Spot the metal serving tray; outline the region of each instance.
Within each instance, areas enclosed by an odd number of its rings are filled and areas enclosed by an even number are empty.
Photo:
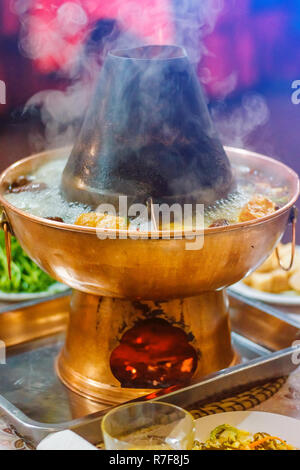
[[[7,345],[7,363],[0,366],[0,412],[27,439],[36,444],[49,433],[63,429],[70,428],[93,443],[101,442],[100,420],[112,404],[99,404],[75,394],[62,385],[55,374],[53,365],[55,358],[63,343],[68,316],[69,297],[63,294],[41,301],[30,301],[0,309],[0,338]],[[241,363],[237,366],[225,369],[206,377],[196,384],[175,391],[165,390],[149,395],[143,399],[164,400],[187,408],[197,402],[207,403],[246,388],[251,385],[288,374],[298,366],[292,360],[293,354],[298,353],[297,347],[292,345],[300,336],[299,324],[289,319],[285,315],[256,301],[251,301],[232,293],[230,297],[230,310],[233,333],[232,338],[235,347],[241,357]]]

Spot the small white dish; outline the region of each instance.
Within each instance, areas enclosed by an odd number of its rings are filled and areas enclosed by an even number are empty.
[[[229,287],[229,292],[231,290],[236,293],[240,294],[246,297],[260,301],[272,304],[292,306],[300,306],[300,294],[298,294],[294,291],[287,291],[279,294],[275,294],[262,291],[253,288],[246,285],[241,281]]]
[[[271,304],[291,306],[300,306],[300,294],[293,290],[286,291],[279,294],[277,294],[261,291],[253,288],[247,285],[242,281],[241,281],[229,287],[229,291],[231,290],[246,297]],[[298,245],[295,247],[300,254],[300,246]]]
[[[37,447],[37,450],[43,451],[48,450],[98,450],[95,446],[89,443],[89,442],[70,430],[65,430],[53,433],[52,433],[42,440]]]

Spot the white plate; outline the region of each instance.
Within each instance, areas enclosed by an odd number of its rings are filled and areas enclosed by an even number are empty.
[[[67,285],[57,282],[53,284],[45,291],[37,293],[8,293],[1,291],[0,292],[0,300],[3,301],[13,301],[11,302],[19,301],[23,301],[32,299],[36,299],[46,297],[53,295],[57,293],[63,292],[69,289]]]
[[[246,285],[241,281],[229,287],[229,291],[231,289],[232,291],[245,296],[249,298],[255,299],[260,301],[272,304],[294,306],[300,306],[300,294],[292,290],[277,294],[270,293],[258,290]],[[297,244],[296,249],[300,252],[300,246]]]
[[[229,287],[229,291],[232,290],[232,291],[247,297],[268,303],[282,305],[296,306],[300,306],[300,295],[293,291],[287,291],[279,294],[275,294],[261,291],[248,286],[241,281]]]
[[[249,411],[245,411],[241,412],[230,412],[211,415],[196,420],[196,433],[195,435],[197,440],[203,442],[207,440],[211,431],[216,427],[223,424],[228,424],[251,433],[265,432],[287,441],[287,443],[299,449],[300,449],[300,420],[273,413]]]

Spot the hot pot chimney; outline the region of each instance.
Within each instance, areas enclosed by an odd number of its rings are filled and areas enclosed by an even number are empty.
[[[109,53],[105,61],[97,88],[80,132],[64,171],[62,179],[62,191],[68,200],[86,203],[94,207],[104,202],[117,203],[119,195],[127,195],[130,203],[145,203],[150,197],[156,202],[202,203],[211,204],[216,200],[227,196],[233,184],[230,164],[210,118],[201,86],[183,48],[175,46],[147,46],[131,49],[114,51]]]

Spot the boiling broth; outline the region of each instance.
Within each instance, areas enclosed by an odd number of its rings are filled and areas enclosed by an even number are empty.
[[[94,210],[89,206],[75,202],[69,202],[65,200],[60,190],[61,176],[67,160],[66,157],[45,163],[34,172],[21,178],[19,182],[11,185],[5,195],[6,200],[16,207],[35,216],[61,221],[73,225],[82,214],[89,214]],[[260,172],[244,166],[233,166],[233,170],[236,181],[236,189],[227,198],[216,201],[213,205],[204,208],[204,227],[234,224],[239,223],[239,217],[243,208],[254,196],[259,195],[273,202],[275,210],[288,203],[288,188],[281,185],[272,178]],[[149,229],[148,222],[138,217],[130,220],[130,229],[139,230]],[[178,228],[174,223],[173,228]],[[159,227],[165,229],[167,227]]]

